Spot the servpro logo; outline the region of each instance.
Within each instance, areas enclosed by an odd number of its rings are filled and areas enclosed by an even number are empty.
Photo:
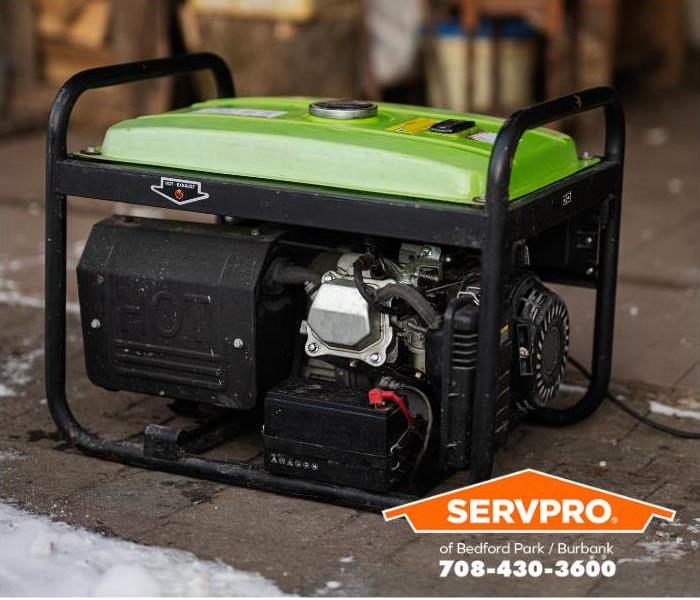
[[[670,521],[675,518],[676,511],[531,469],[518,472],[385,510],[383,514],[387,522],[404,516],[416,533],[479,532],[550,533],[615,532],[643,532],[654,516]]]
[[[574,499],[557,500],[553,499],[536,499],[526,502],[520,499],[513,500],[501,499],[490,500],[484,499],[474,499],[467,501],[457,497],[448,502],[448,522],[458,524],[468,523],[483,524],[513,524],[517,522],[529,525],[536,523],[545,525],[551,522],[560,521],[564,524],[599,524],[606,523],[612,518],[612,507],[606,500],[596,499],[587,503]]]

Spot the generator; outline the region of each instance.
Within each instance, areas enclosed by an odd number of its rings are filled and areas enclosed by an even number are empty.
[[[48,130],[46,200],[46,393],[51,414],[64,437],[87,454],[139,466],[372,510],[383,509],[421,496],[459,470],[470,483],[491,477],[494,454],[514,427],[525,419],[556,426],[574,423],[591,415],[603,400],[610,376],[624,143],[624,116],[615,92],[609,88],[590,89],[518,111],[506,119],[362,100],[289,97],[236,97],[230,72],[220,58],[207,53],[90,69],[72,77],[59,92],[52,108]],[[146,423],[141,437],[112,442],[83,427],[71,413],[66,392],[66,199],[67,195],[211,215],[210,222],[114,215],[94,224],[76,270],[86,371],[91,382],[103,389],[171,398],[173,411],[194,417],[191,426]],[[87,90],[204,70],[214,75],[218,97],[177,110],[125,120],[108,128],[102,144],[68,153],[66,140],[73,104]],[[571,406],[561,407],[554,401],[566,367],[570,333],[567,304],[546,282],[592,287],[597,294],[589,390]],[[580,152],[571,136],[541,126],[597,108],[605,111],[605,153],[599,157]],[[208,458],[207,451],[250,429],[260,431],[261,464]]]

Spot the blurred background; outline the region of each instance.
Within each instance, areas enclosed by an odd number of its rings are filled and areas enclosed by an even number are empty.
[[[594,85],[616,85],[624,100],[628,122],[628,151],[625,177],[622,244],[614,376],[619,380],[638,380],[662,386],[700,388],[700,176],[700,0],[0,0],[0,305],[41,306],[43,170],[44,130],[50,104],[59,86],[75,72],[95,66],[205,49],[220,54],[232,68],[239,95],[291,94],[378,99],[503,115],[528,104]],[[186,104],[208,95],[211,81],[187,78],[135,84],[91,92],[81,99],[73,120],[75,144],[99,143],[105,128],[120,119]],[[588,358],[592,314],[591,293],[579,290],[566,293],[573,319],[574,356]],[[576,136],[581,151],[600,148],[600,114],[559,125]],[[76,256],[96,214],[113,208],[73,199],[70,206],[81,216],[71,233]],[[9,310],[1,310],[0,318],[8,320]]]
[[[244,95],[302,94],[335,97],[364,97],[437,106],[457,110],[504,114],[528,104],[582,87],[613,83],[629,94],[659,96],[699,84],[697,55],[700,47],[700,5],[691,0],[88,0],[3,0],[0,4],[0,133],[43,125],[49,103],[57,87],[76,71],[99,65],[206,49],[221,54],[234,70],[238,87]],[[92,99],[78,117],[90,125],[105,125],[134,113],[162,110],[207,91],[195,82],[165,82]]]

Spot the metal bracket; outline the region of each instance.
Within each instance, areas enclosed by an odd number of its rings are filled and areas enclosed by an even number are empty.
[[[173,461],[179,460],[183,454],[183,450],[180,444],[180,437],[182,433],[182,429],[154,424],[149,424],[144,431],[144,455],[147,457]]]

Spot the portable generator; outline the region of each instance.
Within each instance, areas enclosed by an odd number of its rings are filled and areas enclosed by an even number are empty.
[[[592,414],[603,400],[610,376],[625,125],[621,105],[611,88],[595,88],[526,108],[504,120],[419,107],[361,101],[293,97],[236,98],[230,73],[221,58],[207,53],[85,70],[66,82],[53,104],[48,131],[46,201],[46,391],[51,413],[63,436],[89,455],[223,482],[375,510],[417,498],[460,469],[474,482],[490,478],[494,454],[510,430],[525,418],[550,425],[572,424]],[[87,375],[101,388],[167,397],[180,413],[184,405],[209,415],[184,428],[147,423],[142,438],[111,442],[82,427],[71,413],[66,396],[66,199],[68,195],[213,215],[211,223],[114,215],[94,225],[76,270]],[[218,98],[166,113],[139,117],[112,125],[100,146],[67,153],[67,126],[75,102],[86,90],[206,69],[215,77]],[[566,364],[570,330],[566,304],[543,280],[596,288],[596,300],[591,382],[587,392],[568,408],[553,404]],[[596,108],[604,109],[606,129],[604,156],[581,155],[571,137],[540,126]],[[247,428],[260,429],[263,464],[207,458],[204,453]]]

